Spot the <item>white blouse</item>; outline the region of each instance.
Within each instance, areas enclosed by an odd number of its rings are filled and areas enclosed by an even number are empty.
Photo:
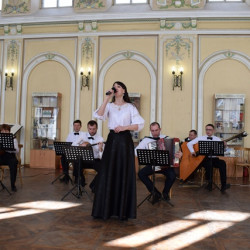
[[[126,103],[120,106],[116,105],[113,103],[108,103],[105,109],[105,111],[103,116],[99,116],[97,113],[99,109],[96,110],[93,115],[96,118],[102,120],[106,120],[108,117],[108,126],[110,130],[114,130],[116,127],[121,126],[138,125],[138,130],[136,131],[140,131],[143,129],[144,125],[144,120],[140,115],[138,111],[134,105],[130,103]]]

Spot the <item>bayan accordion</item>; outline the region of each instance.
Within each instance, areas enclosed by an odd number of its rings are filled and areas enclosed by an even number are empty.
[[[148,143],[148,149],[155,150],[162,150],[169,151],[170,161],[170,166],[173,167],[179,167],[180,159],[175,157],[175,153],[179,151],[180,151],[180,140],[179,138],[175,138],[165,137],[166,138],[161,138],[158,140]]]

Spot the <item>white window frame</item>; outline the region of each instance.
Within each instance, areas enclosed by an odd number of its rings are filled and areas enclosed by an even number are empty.
[[[114,0],[114,5],[135,5],[139,4],[137,5],[144,4],[148,4],[149,3],[148,0],[145,1],[147,2],[143,3],[133,3],[132,0],[129,1],[129,3],[117,3],[116,0]]]
[[[43,9],[58,8],[66,8],[73,7],[74,3],[74,0],[71,0],[72,4],[71,6],[66,6],[60,7],[59,5],[59,1],[61,0],[57,0],[57,3],[55,7],[44,7],[44,0],[41,0],[41,8]]]
[[[241,3],[245,2],[245,0],[207,0],[207,3]]]

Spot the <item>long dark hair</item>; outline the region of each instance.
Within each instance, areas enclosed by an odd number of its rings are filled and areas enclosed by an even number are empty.
[[[122,87],[125,91],[123,98],[124,101],[128,103],[132,103],[130,99],[128,94],[126,85],[123,83],[119,81],[115,81],[117,82],[114,82],[113,87],[116,83],[117,84]],[[115,102],[115,96],[113,96],[112,101],[113,102]]]

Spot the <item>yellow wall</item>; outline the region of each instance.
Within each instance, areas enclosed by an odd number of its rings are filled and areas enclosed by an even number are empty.
[[[25,141],[26,142],[25,149],[25,163],[29,163],[30,136],[31,134],[31,110],[32,92],[58,92],[62,94],[61,120],[61,139],[65,142],[69,129],[69,113],[70,101],[69,97],[70,93],[70,77],[68,72],[64,66],[59,63],[50,61],[46,61],[37,65],[32,71],[28,80],[27,104],[26,113],[26,126],[25,130],[26,134]]]
[[[250,106],[249,98],[250,94],[250,73],[246,66],[239,62],[235,60],[221,60],[210,67],[205,76],[204,83],[204,125],[210,123],[214,121],[213,113],[214,107],[214,94],[246,94],[245,113],[245,130],[250,132],[250,118],[249,114]],[[244,139],[245,146],[250,148],[250,138],[249,136]]]
[[[100,42],[100,63],[102,64],[104,60],[118,52],[122,51],[131,50],[142,53],[144,55],[148,57],[152,60],[152,62],[156,63],[157,57],[156,59],[157,51],[157,37],[155,36],[128,36],[126,37],[123,36],[119,37],[101,37]]]
[[[200,36],[200,58],[202,63],[205,58],[206,58],[216,52],[226,50],[233,50],[244,53],[245,54],[249,56],[250,56],[250,36],[243,36],[237,35],[233,36],[227,35],[229,36],[223,36],[219,35],[217,36]]]
[[[24,53],[24,65],[25,65],[34,57],[42,53],[47,52],[51,52],[51,53],[55,52],[60,54],[64,56],[73,64],[75,63],[76,45],[77,40],[74,38],[62,38],[60,39],[29,39],[25,40]]]

